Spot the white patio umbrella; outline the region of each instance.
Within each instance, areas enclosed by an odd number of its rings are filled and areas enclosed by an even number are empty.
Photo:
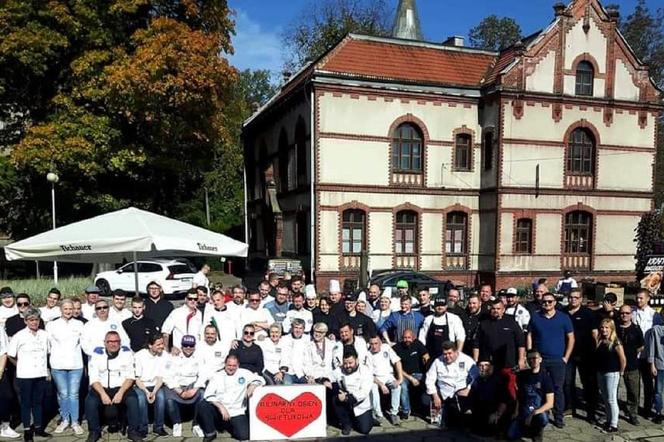
[[[229,256],[246,257],[248,250],[247,244],[208,230],[163,216],[135,208],[129,208],[109,213],[60,227],[5,246],[5,253],[7,260],[25,260],[54,259],[58,261],[92,263],[107,262],[112,263],[149,257],[172,256]],[[138,292],[138,275],[134,274],[137,292]]]

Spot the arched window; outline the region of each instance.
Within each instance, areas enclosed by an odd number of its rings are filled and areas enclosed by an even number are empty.
[[[586,61],[581,61],[577,66],[576,74],[575,93],[576,95],[585,96],[593,96],[594,70],[593,66],[590,62]]]
[[[344,255],[351,254],[361,254],[365,247],[366,215],[363,210],[350,209],[344,211],[342,215],[342,252]]]
[[[527,218],[522,218],[517,220],[515,234],[514,238],[515,242],[515,245],[514,249],[516,253],[525,254],[532,254],[532,220]]]
[[[445,252],[447,255],[462,254],[466,254],[467,234],[467,215],[463,212],[451,212],[447,214],[445,229]]]
[[[581,175],[592,175],[594,170],[595,140],[588,130],[581,128],[577,128],[570,134],[567,159],[567,172],[572,174]]]
[[[395,239],[395,254],[408,255],[417,254],[418,222],[418,216],[416,212],[410,211],[401,211],[396,214]]]
[[[471,166],[472,156],[472,145],[471,147],[472,140],[470,135],[466,134],[456,134],[454,157],[454,169],[460,171],[469,171],[473,168]]]
[[[590,254],[591,250],[592,234],[592,215],[584,211],[574,211],[567,214],[565,220],[564,252],[568,254]]]
[[[416,125],[409,123],[403,123],[397,127],[393,135],[392,148],[392,158],[393,170],[399,172],[416,172],[418,173],[422,171],[423,155],[423,137],[421,131]]]

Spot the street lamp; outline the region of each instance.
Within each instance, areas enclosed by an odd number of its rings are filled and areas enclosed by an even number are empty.
[[[47,181],[51,183],[52,222],[52,228],[55,229],[56,227],[55,198],[55,185],[59,180],[59,176],[55,173],[49,172],[46,177]],[[54,283],[57,287],[58,281],[58,270],[57,261],[53,261],[53,273]]]

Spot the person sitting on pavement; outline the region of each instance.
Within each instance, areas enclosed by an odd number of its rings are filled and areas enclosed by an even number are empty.
[[[509,422],[511,411],[510,406],[513,408],[515,404],[509,397],[504,379],[494,372],[492,363],[488,360],[482,360],[478,362],[479,376],[476,380],[471,391],[472,413],[474,418],[473,423],[473,428],[478,434],[486,436],[495,437],[501,435]]]

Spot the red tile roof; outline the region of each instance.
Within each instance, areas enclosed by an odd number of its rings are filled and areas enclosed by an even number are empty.
[[[398,41],[359,38],[355,36],[350,36],[335,49],[317,66],[317,70],[333,72],[351,76],[358,76],[399,81],[470,87],[479,87],[497,57],[485,52],[427,45],[406,44]]]

